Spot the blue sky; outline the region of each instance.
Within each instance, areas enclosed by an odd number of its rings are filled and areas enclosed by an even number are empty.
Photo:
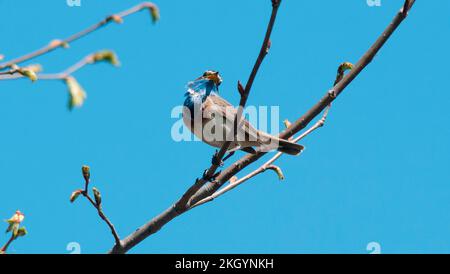
[[[71,45],[71,49],[58,51],[33,61],[42,64],[47,72],[58,72],[89,53],[102,49],[114,49],[121,60],[122,67],[116,68],[103,64],[88,67],[74,74],[89,94],[84,107],[70,112],[66,109],[67,93],[65,86],[59,82],[3,81],[0,85],[0,112],[2,132],[0,139],[1,206],[0,218],[7,219],[17,208],[25,212],[29,235],[13,243],[9,253],[68,253],[66,247],[69,242],[79,242],[82,253],[103,253],[112,246],[113,240],[108,229],[84,199],[69,204],[69,193],[82,186],[81,164],[89,164],[92,170],[92,185],[101,189],[105,211],[123,237],[172,204],[208,165],[214,149],[199,142],[174,142],[169,134],[174,120],[169,116],[172,108],[182,103],[186,83],[209,69],[219,70],[224,79],[220,94],[231,102],[238,103],[237,82],[246,80],[258,52],[270,12],[270,1],[251,0],[243,1],[172,0],[155,2],[161,9],[161,21],[153,26],[146,12],[126,18],[124,25],[113,25]],[[308,149],[299,157],[283,157],[278,163],[284,171],[287,180],[279,182],[273,173],[263,174],[213,202],[198,208],[176,219],[135,248],[131,253],[368,253],[366,247],[369,242],[379,242],[382,253],[450,253],[450,176],[447,168],[450,161],[449,94],[447,86],[450,38],[449,1],[437,0],[432,3],[418,1],[408,18],[365,71],[346,89],[333,106],[326,126],[302,142]],[[322,96],[333,82],[337,66],[344,61],[356,62],[387,25],[404,1],[381,0],[381,7],[369,7],[365,1],[305,1],[283,0],[272,38],[272,47],[256,79],[248,104],[280,106],[280,120],[287,118],[294,121]],[[37,1],[0,1],[2,43],[0,53],[12,58],[38,48],[56,38],[63,38],[95,22],[107,15],[140,3],[134,0],[82,0],[82,7],[68,7],[65,0]],[[0,243],[7,241],[7,235],[0,235]]]

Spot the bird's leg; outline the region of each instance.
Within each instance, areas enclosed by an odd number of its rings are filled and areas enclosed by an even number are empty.
[[[231,151],[233,152],[227,153],[229,154],[225,156],[222,161],[224,162],[228,159],[235,154],[235,151]]]

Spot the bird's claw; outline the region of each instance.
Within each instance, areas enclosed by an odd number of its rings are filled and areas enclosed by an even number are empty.
[[[215,181],[217,177],[221,174],[221,171],[219,171],[213,175],[212,176],[208,176],[208,169],[206,169],[203,174],[202,179],[205,181],[211,182]]]
[[[212,178],[209,176],[208,176],[207,172],[208,174],[208,169],[207,169],[203,172],[202,179],[205,181],[209,181],[210,183]]]

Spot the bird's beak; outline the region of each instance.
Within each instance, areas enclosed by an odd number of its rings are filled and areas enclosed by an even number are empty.
[[[211,80],[218,86],[222,83],[222,79],[217,71],[216,73],[205,76],[205,78]]]

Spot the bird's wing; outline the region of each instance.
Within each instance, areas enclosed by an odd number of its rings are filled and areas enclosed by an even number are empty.
[[[211,94],[205,101],[202,106],[203,117],[206,118],[212,119],[213,117],[220,118],[216,116],[221,116],[225,124],[225,121],[229,125],[233,126],[233,124],[237,111],[231,104],[224,99],[219,96],[215,94]],[[252,140],[258,140],[258,130],[253,127],[245,118],[243,121],[243,127],[246,134],[245,138],[247,139],[250,136]]]
[[[224,99],[217,95],[213,94],[209,95],[203,104],[202,108],[203,114],[205,118],[212,118],[214,114],[215,115],[218,115],[229,118],[229,120],[232,120],[234,115],[236,115],[236,109],[228,102]]]

